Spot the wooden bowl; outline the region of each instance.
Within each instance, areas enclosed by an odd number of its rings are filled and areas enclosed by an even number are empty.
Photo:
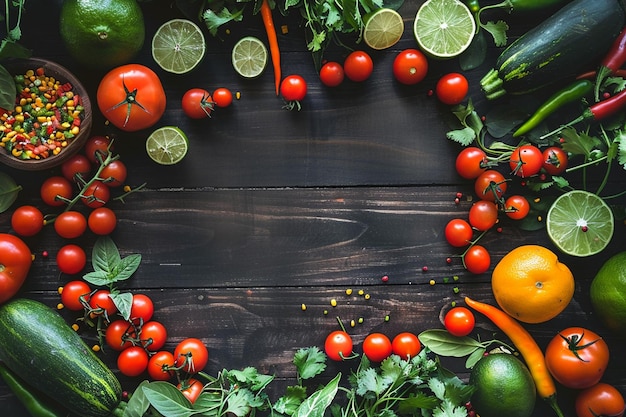
[[[61,164],[79,151],[83,146],[90,134],[92,123],[92,112],[91,103],[86,90],[80,82],[72,73],[62,66],[54,62],[48,60],[36,58],[31,58],[27,59],[19,59],[3,62],[2,64],[12,76],[24,74],[29,70],[35,70],[43,67],[45,75],[53,77],[58,80],[61,84],[70,83],[74,94],[80,95],[82,104],[84,109],[81,119],[80,130],[78,134],[67,143],[69,144],[56,155],[51,155],[47,158],[35,159],[21,159],[9,154],[5,147],[0,147],[0,162],[14,168],[24,170],[41,170],[50,168]]]

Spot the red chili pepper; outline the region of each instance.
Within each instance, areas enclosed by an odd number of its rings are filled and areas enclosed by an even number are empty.
[[[622,91],[614,95],[609,98],[596,103],[585,110],[582,117],[586,119],[593,119],[594,121],[598,121],[610,117],[626,106],[626,90],[622,90]]]
[[[597,71],[588,71],[577,76],[576,79],[589,79],[596,78],[598,73]],[[619,77],[626,78],[626,69],[618,69],[613,72],[613,75]]]
[[[620,68],[626,61],[626,28],[624,28],[615,40],[608,52],[603,59],[597,72],[596,80],[595,95],[596,101],[599,101],[599,90],[604,80]]]

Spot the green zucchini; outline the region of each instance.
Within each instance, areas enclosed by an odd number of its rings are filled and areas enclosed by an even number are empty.
[[[0,306],[0,359],[17,375],[29,385],[47,395],[58,400],[72,412],[82,417],[102,417],[110,415],[120,403],[122,392],[120,382],[107,366],[103,363],[56,311],[38,301],[21,298],[16,298]]]
[[[607,51],[624,26],[625,15],[619,0],[574,0],[532,29],[527,32],[506,48],[497,59],[495,67],[484,76],[479,84],[488,99],[494,99],[507,94],[523,94],[538,90],[550,84],[561,81],[565,81],[594,66]]]

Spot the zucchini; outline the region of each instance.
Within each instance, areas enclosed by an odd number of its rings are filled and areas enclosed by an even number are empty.
[[[72,412],[82,417],[102,417],[110,415],[120,403],[122,395],[121,385],[117,378],[55,310],[38,301],[21,298],[16,298],[0,306],[0,358],[10,369],[30,386],[53,398],[57,399]]]
[[[575,0],[562,8],[538,25],[524,34],[505,49],[497,59],[496,64],[480,81],[481,87],[487,99],[499,98],[507,93],[514,94],[523,94],[538,90],[552,83],[564,81],[597,64],[599,60],[609,49],[623,27],[625,19],[623,10],[619,0]]]

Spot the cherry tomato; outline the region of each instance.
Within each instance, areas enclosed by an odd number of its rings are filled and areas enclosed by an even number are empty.
[[[132,346],[125,349],[119,353],[117,361],[117,367],[123,375],[130,377],[135,377],[141,375],[146,369],[148,365],[149,359],[147,352],[141,346]]]
[[[117,224],[117,218],[114,212],[110,209],[106,207],[99,207],[92,210],[88,217],[87,222],[89,229],[94,233],[98,235],[108,235],[113,232]]]
[[[455,105],[461,103],[465,98],[469,89],[468,81],[461,73],[450,73],[441,77],[437,82],[435,91],[438,98],[442,103],[449,105]]]
[[[112,161],[105,166],[102,170],[99,177],[103,179],[103,183],[110,187],[117,187],[122,185],[126,179],[127,175],[127,169],[124,163],[118,159]]]
[[[101,207],[109,201],[110,197],[110,187],[101,181],[93,181],[83,192],[81,196],[81,201],[87,206],[91,208],[96,208]]]
[[[196,338],[188,338],[181,341],[176,347],[174,351],[174,355],[177,368],[184,365],[183,370],[188,373],[195,373],[201,371],[207,365],[209,356],[207,348],[202,341]]]
[[[80,246],[73,244],[69,244],[60,248],[56,257],[56,263],[61,272],[72,275],[81,272],[84,268],[86,264],[86,253]]]
[[[499,200],[507,190],[507,183],[503,175],[497,171],[488,169],[477,177],[474,183],[474,189],[477,196],[482,200],[495,201],[496,195]]]
[[[467,251],[463,257],[463,262],[467,270],[474,274],[481,274],[485,272],[489,269],[491,261],[489,253],[486,248],[480,245],[474,245]]]
[[[56,233],[63,238],[70,239],[76,238],[82,235],[85,231],[87,227],[87,221],[82,213],[73,210],[69,210],[61,213],[57,216],[53,223]]]
[[[165,344],[167,339],[167,332],[165,326],[161,323],[157,321],[150,321],[141,326],[140,338],[145,348],[150,351],[157,351],[161,349]]]
[[[160,80],[156,73],[146,66],[138,64],[127,64],[115,68],[108,72],[101,80],[97,90],[97,104],[102,114],[115,126],[123,131],[132,132],[148,128],[154,125],[162,116],[166,107],[166,96]]]
[[[129,338],[135,338],[135,333],[134,328],[131,323],[122,319],[111,321],[107,327],[105,333],[105,343],[112,349],[120,352],[134,345]]]
[[[454,307],[448,311],[444,317],[444,325],[447,331],[454,336],[461,337],[469,335],[473,331],[475,324],[475,318],[472,312],[468,309],[464,307]]]
[[[151,298],[144,294],[139,293],[137,294],[133,294],[131,307],[130,314],[130,319],[136,324],[149,322],[153,315],[154,311],[154,306]]]
[[[233,101],[233,96],[231,91],[226,88],[222,87],[217,89],[213,92],[213,96],[212,98],[214,102],[218,107],[223,108],[229,107]]]
[[[461,247],[468,246],[473,236],[473,232],[472,228],[468,222],[462,219],[452,219],[447,223],[445,230],[445,237],[449,244],[455,247]]]
[[[404,332],[395,336],[392,342],[392,353],[398,355],[403,359],[407,360],[414,357],[418,355],[421,350],[421,344],[418,338],[415,334],[408,332]]]
[[[305,98],[307,91],[307,84],[303,77],[299,75],[289,75],[283,79],[280,85],[280,94],[287,103],[285,107],[290,110],[294,108],[299,109],[299,102]]]
[[[419,83],[426,77],[428,70],[428,61],[425,55],[420,51],[416,49],[407,49],[398,53],[395,58],[393,64],[393,73],[397,81],[406,85],[411,85]]]
[[[575,406],[577,417],[597,417],[601,416],[614,417],[623,417],[626,408],[625,401],[620,391],[611,385],[604,383],[599,383],[591,387],[581,391],[577,395],[575,401]]]
[[[512,173],[523,178],[529,177],[538,174],[543,165],[544,161],[542,152],[535,145],[522,145],[515,149],[511,155],[509,163]]]
[[[182,393],[190,402],[192,404],[194,403],[203,391],[203,384],[198,380],[194,378],[188,378],[188,379],[178,384],[177,387]]]
[[[329,87],[334,87],[339,86],[343,82],[345,74],[342,65],[337,62],[331,61],[326,63],[321,67],[319,76],[322,83]]]
[[[545,171],[551,175],[559,175],[563,173],[567,168],[568,164],[568,155],[563,149],[559,147],[554,146],[545,149],[542,153],[543,162],[542,166]]]
[[[99,163],[99,160],[104,160],[108,154],[112,149],[111,139],[106,136],[91,136],[86,142],[84,147],[84,151],[86,156],[89,161],[93,164]]]
[[[487,158],[485,152],[479,148],[470,146],[465,148],[457,155],[456,162],[456,172],[462,177],[466,179],[475,179],[485,171],[487,166]]]
[[[44,225],[44,217],[41,211],[36,207],[28,205],[24,205],[17,208],[13,213],[11,219],[11,225],[13,229],[18,235],[27,237],[35,235],[40,232]]]
[[[353,342],[351,336],[344,331],[340,330],[337,330],[330,333],[326,338],[324,347],[326,355],[331,359],[335,361],[341,361],[347,358],[351,357],[353,349]]]
[[[147,370],[152,380],[161,381],[166,381],[170,380],[174,376],[174,372],[166,369],[169,367],[174,367],[174,357],[172,353],[168,351],[158,351],[150,357]]]
[[[505,214],[510,218],[516,220],[520,220],[526,217],[530,210],[530,204],[527,199],[523,196],[519,195],[512,195],[505,200]]]
[[[182,108],[187,117],[194,119],[201,119],[209,117],[214,108],[215,104],[210,94],[207,90],[200,88],[191,88],[182,96]]]
[[[551,340],[546,349],[545,355],[547,368],[555,379],[567,388],[580,389],[588,388],[598,383],[604,374],[609,361],[609,348],[601,336],[591,330],[580,327],[570,327],[561,331]]]
[[[368,79],[371,75],[373,71],[373,62],[370,56],[364,51],[354,51],[345,58],[344,65],[343,64],[345,76],[353,82],[362,82]]]
[[[108,290],[101,289],[92,294],[89,300],[89,304],[92,310],[93,308],[95,314],[105,314],[110,317],[117,312],[117,308],[112,299]]]
[[[72,199],[73,194],[73,187],[69,180],[61,176],[53,176],[44,181],[40,189],[40,195],[45,204],[52,206],[61,206],[65,205],[67,201]]]
[[[27,276],[32,263],[32,253],[24,241],[18,237],[10,234],[0,233],[0,304],[1,304],[13,297],[18,292]]]
[[[484,200],[479,200],[473,203],[469,211],[469,222],[471,226],[480,231],[484,231],[489,229],[495,225],[498,219],[498,208],[496,204],[490,201]]]
[[[87,282],[80,280],[73,280],[64,285],[61,292],[61,302],[64,307],[72,311],[79,311],[84,309],[84,305],[81,301],[81,297],[86,302],[88,302],[90,297],[91,289]]]
[[[369,360],[375,362],[381,362],[392,354],[392,344],[388,337],[381,333],[372,333],[365,337],[363,344],[363,351]]]
[[[61,166],[62,175],[70,181],[76,181],[78,174],[84,180],[88,180],[87,175],[91,172],[92,168],[91,162],[85,155],[81,154],[75,154],[64,162]]]

